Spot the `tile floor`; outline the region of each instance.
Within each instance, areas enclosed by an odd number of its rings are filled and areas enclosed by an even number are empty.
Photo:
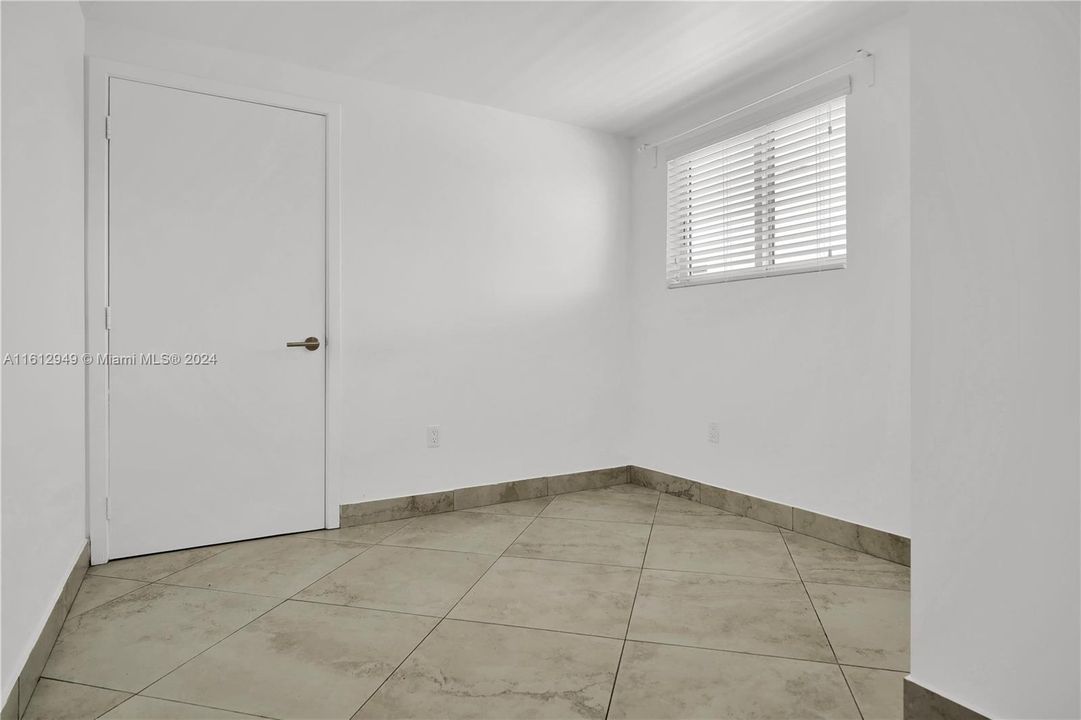
[[[365,526],[322,531],[116,561],[90,569],[25,715],[28,720],[71,718],[769,718],[901,718],[901,680],[908,668],[909,571],[903,566],[644,488],[621,486]]]

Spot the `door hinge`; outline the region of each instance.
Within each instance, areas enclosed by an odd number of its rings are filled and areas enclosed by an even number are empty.
[[[105,136],[107,140],[111,140],[112,132],[112,125],[111,116],[107,115],[105,119]]]
[[[110,306],[105,306],[105,330],[111,330],[111,323],[112,319],[111,308]]]
[[[107,520],[111,520],[111,507],[110,500],[107,496],[105,499],[105,512]]]

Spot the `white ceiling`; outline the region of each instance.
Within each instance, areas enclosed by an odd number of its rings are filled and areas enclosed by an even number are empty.
[[[883,3],[845,2],[83,2],[86,19],[123,25],[204,45],[256,53],[307,66],[625,135],[647,128],[669,111],[744,75],[755,73],[893,12]]]

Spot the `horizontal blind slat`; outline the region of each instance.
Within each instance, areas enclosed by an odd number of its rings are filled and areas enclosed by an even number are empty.
[[[669,161],[669,168],[678,170],[687,165],[704,163],[720,153],[736,153],[757,142],[763,137],[771,133],[782,141],[794,134],[821,122],[823,118],[832,121],[844,122],[845,118],[844,104],[829,110],[819,110],[814,113],[802,113],[741,135]]]
[[[831,141],[839,141],[845,137],[845,128],[832,125],[817,129],[812,133],[786,144],[773,144],[749,149],[744,153],[734,156],[723,154],[716,160],[708,164],[687,166],[684,170],[670,173],[672,180],[681,181],[708,179],[719,174],[731,174],[753,166],[759,156],[764,155],[762,147],[770,147],[770,155],[776,157],[790,156],[810,148],[819,147]]]
[[[782,245],[775,245],[767,243],[761,247],[756,243],[746,244],[737,249],[729,248],[721,248],[722,252],[713,254],[689,256],[683,255],[670,258],[670,265],[689,268],[707,265],[714,261],[723,262],[733,258],[758,255],[765,256],[780,256],[789,255],[796,252],[800,253],[817,248],[826,250],[838,247],[845,241],[845,234],[842,230],[833,235],[822,235],[800,241]]]
[[[695,205],[694,201],[673,203],[668,206],[669,211],[681,212],[692,216],[696,209],[710,209],[718,203],[727,202],[731,204],[763,196],[769,193],[778,200],[793,195],[791,191],[821,186],[828,181],[844,179],[846,167],[833,165],[824,170],[792,175],[780,181],[765,185],[758,186],[750,185],[736,193],[727,193],[723,190],[705,193],[699,200],[703,205]]]
[[[710,209],[703,212],[696,211],[692,214],[682,213],[669,222],[668,229],[687,227],[688,219],[693,217],[696,229],[708,227],[721,219],[727,218],[728,222],[734,225],[753,220],[754,202],[745,202],[742,209],[730,209],[722,206]],[[787,217],[792,217],[791,213],[799,213],[813,207],[826,206],[831,202],[843,204],[846,195],[843,187],[839,186],[825,193],[817,187],[812,191],[799,195],[789,196],[782,208]]]
[[[716,225],[704,231],[696,231],[692,234],[688,233],[671,234],[670,241],[671,247],[700,247],[709,243],[725,241],[734,242],[746,237],[768,234],[781,237],[809,227],[820,226],[831,222],[835,224],[844,220],[845,208],[843,201],[833,202],[829,207],[824,207],[783,218],[771,223],[758,223],[748,222],[735,225]]]
[[[673,242],[669,244],[669,256],[674,258],[678,257],[702,255],[723,249],[737,249],[741,246],[768,243],[782,244],[788,241],[817,236],[827,237],[837,230],[844,232],[845,227],[843,214],[839,214],[819,223],[807,222],[786,230],[792,231],[781,234],[772,234],[765,237],[760,234],[749,233],[734,237],[709,238],[701,243],[695,240],[690,242]]]
[[[668,196],[672,202],[723,190],[734,192],[739,188],[759,182],[765,175],[780,179],[790,174],[803,172],[812,168],[825,170],[832,166],[843,166],[846,156],[845,150],[837,149],[832,151],[820,149],[811,149],[795,157],[774,157],[731,176],[702,179],[696,178],[686,182],[676,182],[668,185]]]

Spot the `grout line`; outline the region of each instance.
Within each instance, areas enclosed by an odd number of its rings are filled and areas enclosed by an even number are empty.
[[[838,663],[842,667],[871,670],[885,672],[898,673],[903,675],[907,675],[911,673],[910,669],[900,670],[893,668],[878,667],[851,663]]]
[[[825,543],[857,554],[873,558],[876,560],[905,569],[906,571],[911,572],[911,566],[881,557],[855,548],[818,537],[801,531],[778,527],[782,534],[786,532],[803,536],[819,542]]]
[[[653,525],[652,521],[648,522],[621,520],[609,520],[593,518],[572,517],[555,515],[539,515],[537,518],[544,519],[568,520],[586,522],[600,522],[612,524],[633,525],[643,526],[644,525]]]
[[[150,583],[169,587],[175,587],[235,594],[247,596],[283,600],[290,600],[294,596],[282,596],[236,590],[226,588],[195,585],[186,585],[174,582],[165,581],[177,573],[172,573],[164,578]],[[340,564],[336,566],[316,580],[297,592],[301,592],[315,582],[317,582],[357,557],[368,551],[373,545],[360,546],[355,544],[351,547],[363,547],[360,551]]]
[[[827,585],[845,587],[850,587],[880,590],[887,590],[897,592],[911,593],[910,588],[903,588],[887,587],[880,585],[871,585],[864,583],[848,582],[813,580],[808,580],[803,582],[818,585]]]
[[[710,652],[725,653],[756,657],[814,663],[836,667],[840,667],[839,663],[833,661],[760,652],[686,644],[641,639],[627,640],[630,642],[667,647],[692,649]],[[865,668],[869,669],[883,669],[881,668]],[[864,667],[862,666],[848,666],[852,667]]]
[[[442,619],[452,623],[465,623],[524,630],[557,634],[605,640],[616,642],[623,642],[619,636],[605,635],[562,629],[524,625],[517,625],[505,622],[500,622],[470,618],[450,617],[448,616]]]
[[[425,641],[429,637],[435,632],[461,602],[491,570],[502,556],[502,552],[476,580],[458,599],[451,607],[433,626],[415,646],[369,695],[360,706],[352,713],[351,718],[360,712],[363,708],[399,670]],[[523,533],[536,521],[539,515],[532,518],[507,546],[507,548],[514,544]],[[506,547],[503,552],[506,553]]]
[[[241,630],[247,627],[281,605],[288,601],[286,599],[282,599],[266,610],[226,635],[198,653],[162,675],[139,690],[134,694],[142,694],[153,685],[174,672],[179,670],[194,660],[234,635]],[[160,699],[172,699],[170,698],[157,698]]]
[[[390,609],[365,605],[359,605],[336,603],[329,602],[307,598],[294,597],[289,598],[289,601],[294,602],[311,604],[321,606],[357,609],[373,612],[398,614],[433,619],[442,619],[441,615]]]
[[[239,595],[247,597],[253,597],[283,601],[291,598],[287,596],[273,595],[206,586],[186,585],[161,581],[155,581],[152,585],[158,585],[168,588],[179,588]]]
[[[153,682],[148,683],[134,694],[141,695],[149,689],[151,685],[171,675],[207,651],[224,642],[268,613],[272,610],[285,603],[285,599],[277,602],[242,625],[228,634],[228,635],[200,651],[172,669]],[[161,697],[157,699],[173,699],[168,697]],[[148,695],[148,697],[154,697],[154,695]]]
[[[113,602],[155,583],[147,581],[131,581],[143,583],[139,587],[133,588],[117,596],[91,607],[74,614],[69,612],[61,626],[61,632],[69,619],[75,618]],[[103,576],[106,579],[125,579],[123,578],[114,578]],[[75,598],[77,601],[79,593],[77,592]],[[71,605],[74,606],[74,599]]]
[[[126,694],[130,696],[134,696],[131,690],[122,690],[115,688],[83,682],[66,679],[50,677],[43,675],[41,678],[49,681],[98,689],[114,692]]]
[[[211,709],[226,712],[239,714],[245,716],[256,718],[265,718],[268,720],[275,720],[270,716],[261,715],[253,713],[186,701],[182,701],[153,695],[138,693],[124,700],[121,705],[137,697],[152,699],[175,703],[182,705]]]
[[[325,573],[317,579],[302,588],[288,598],[286,599],[293,599],[295,596],[311,587],[342,567],[369,551],[375,545],[369,545],[358,553],[352,556]]]
[[[831,652],[834,656],[836,663],[847,688],[849,689],[850,695],[861,719],[863,720],[863,712],[858,703],[847,677],[840,667],[840,663],[835,650],[830,639],[816,607],[803,579],[790,548],[788,546],[787,542],[782,532],[781,536],[789,555],[791,561],[800,579],[800,583],[815,614]]]
[[[619,657],[613,677],[609,700],[605,713],[605,720],[607,720],[612,706],[619,673],[625,651],[630,628],[644,570],[654,524],[651,520],[650,529],[643,552],[641,565],[639,569],[639,575],[627,622]],[[662,493],[658,492],[653,514],[653,520],[655,520]]]

